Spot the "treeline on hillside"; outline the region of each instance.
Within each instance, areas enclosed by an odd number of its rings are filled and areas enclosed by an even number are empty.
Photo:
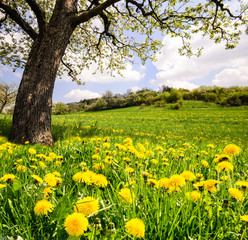
[[[171,108],[174,109],[180,109],[184,100],[192,100],[199,101],[212,102],[226,107],[231,106],[237,106],[248,105],[248,87],[234,87],[226,88],[220,87],[202,86],[193,90],[181,89],[177,89],[171,88],[167,86],[161,86],[158,92],[147,88],[144,88],[135,92],[129,90],[124,94],[113,94],[109,89],[104,93],[102,97],[94,99],[86,99],[76,103],[62,104],[64,103],[57,103],[53,105],[53,114],[64,114],[78,111],[82,110],[89,111],[97,111],[109,109],[122,108],[134,106],[149,106],[153,105],[157,107],[164,107],[168,104],[172,103]]]

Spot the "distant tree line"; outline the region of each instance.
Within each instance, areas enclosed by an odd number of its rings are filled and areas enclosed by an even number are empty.
[[[184,100],[190,100],[210,102],[218,104],[225,107],[233,106],[237,106],[248,105],[248,87],[234,87],[226,88],[220,87],[202,86],[193,90],[182,89],[177,89],[166,86],[161,86],[159,91],[155,91],[148,88],[144,88],[135,92],[129,90],[124,94],[113,94],[112,91],[108,90],[104,93],[102,97],[93,99],[84,99],[79,102],[66,104],[61,103],[57,103],[53,105],[53,114],[62,114],[74,112],[82,110],[87,111],[97,111],[111,109],[122,108],[134,106],[140,106],[142,107],[147,106],[164,107],[170,104],[171,109],[180,109],[182,106]]]

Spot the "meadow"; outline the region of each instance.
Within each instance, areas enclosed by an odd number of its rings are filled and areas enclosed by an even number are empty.
[[[248,239],[248,167],[247,163],[248,155],[247,145],[248,133],[248,107],[223,108],[201,102],[185,102],[181,110],[172,110],[168,108],[136,107],[96,112],[81,112],[60,116],[53,116],[52,131],[56,141],[53,147],[37,145],[19,145],[8,142],[6,137],[10,127],[11,116],[0,115],[0,170],[0,239],[128,239],[205,239]]]

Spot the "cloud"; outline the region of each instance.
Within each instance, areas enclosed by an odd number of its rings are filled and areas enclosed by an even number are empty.
[[[102,72],[96,68],[98,68],[97,64],[93,63],[89,68],[90,69],[84,69],[78,77],[82,82],[104,83],[121,82],[125,82],[138,81],[144,78],[145,74],[141,72],[134,70],[132,65],[130,64],[126,64],[126,69],[120,71],[121,75],[116,72],[112,72],[112,77],[108,70],[106,70]],[[61,78],[60,82],[62,80],[68,82],[72,81],[70,77],[65,75]]]
[[[185,56],[180,56],[177,49],[182,45],[181,39],[177,38],[171,38],[166,36],[163,41],[165,45],[162,49],[160,54],[157,52],[157,62],[152,62],[159,71],[156,75],[156,79],[153,79],[149,82],[153,85],[158,86],[165,85],[179,88],[179,87],[191,89],[197,87],[197,81],[201,81],[214,71],[217,72],[216,76],[212,79],[213,85],[226,86],[236,85],[242,86],[247,83],[244,79],[247,74],[243,75],[248,64],[248,50],[247,46],[248,36],[242,36],[240,43],[235,49],[229,50],[225,50],[224,43],[216,44],[207,38],[203,38],[199,35],[195,35],[192,39],[192,45],[194,50],[204,45],[203,55],[199,57],[193,56],[189,58]]]
[[[221,73],[216,74],[214,80],[212,81],[214,85],[220,86],[222,87],[241,86],[248,86],[248,67],[240,66],[242,67],[232,68],[227,68],[220,72]]]
[[[89,99],[98,98],[100,97],[100,93],[99,95],[98,93],[87,90],[73,89],[75,90],[72,90],[63,97],[67,98],[77,100]]]

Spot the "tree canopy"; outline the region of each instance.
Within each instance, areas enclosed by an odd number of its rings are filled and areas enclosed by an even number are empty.
[[[208,35],[217,43],[224,40],[227,48],[235,47],[239,39],[241,32],[240,26],[247,23],[247,6],[241,1],[228,1],[216,0],[191,2],[187,0],[112,0],[6,0],[0,0],[1,33],[0,38],[1,63],[10,65],[14,68],[24,67],[31,47],[34,40],[45,31],[56,9],[62,10],[64,6],[68,8],[75,4],[74,12],[68,13],[68,18],[72,16],[72,22],[76,27],[71,37],[62,61],[59,72],[60,76],[65,71],[75,80],[80,71],[94,62],[101,69],[105,68],[112,69],[113,74],[125,67],[125,62],[134,60],[133,56],[134,52],[144,61],[158,51],[161,41],[153,34],[158,30],[163,34],[169,34],[173,37],[179,36],[183,39],[181,53],[191,55],[190,41],[191,35],[200,32],[204,35]]]

